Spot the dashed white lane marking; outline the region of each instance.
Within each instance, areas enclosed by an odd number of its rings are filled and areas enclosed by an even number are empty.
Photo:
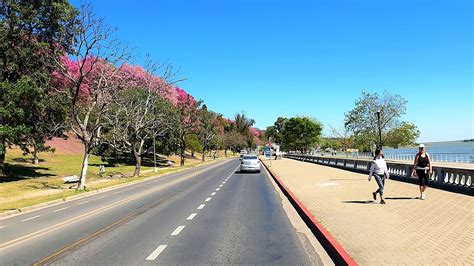
[[[179,235],[179,233],[186,227],[184,226],[179,226],[170,234],[173,236]]]
[[[88,201],[83,201],[85,202],[81,202],[76,205],[80,205],[90,202]]]
[[[31,217],[20,221],[23,222],[35,219],[39,217],[41,217],[41,215],[36,215],[38,216]]]
[[[111,194],[118,194],[122,192],[123,191],[117,191],[113,193]]]
[[[0,229],[7,227],[5,226],[0,226]]]
[[[218,188],[214,191],[219,191],[221,189],[219,188]]]
[[[205,202],[209,202],[211,199],[211,197],[210,197],[206,199]]]
[[[225,181],[221,183],[223,184],[227,183],[225,182]]]
[[[146,260],[150,261],[154,260],[164,251],[167,246],[168,245],[161,245],[157,247],[158,248],[154,250],[146,259]]]
[[[194,219],[196,217],[197,213],[193,213],[185,220],[189,220],[187,221]]]
[[[212,196],[216,195],[216,192],[211,193],[211,197]]]
[[[69,208],[70,207],[66,207],[58,209],[54,211],[53,212],[53,213],[61,211]]]
[[[223,187],[223,185],[218,186],[221,187]]]
[[[108,196],[102,196],[96,199],[101,199],[106,197]]]
[[[202,204],[196,209],[200,210],[204,208],[205,206],[205,204]]]

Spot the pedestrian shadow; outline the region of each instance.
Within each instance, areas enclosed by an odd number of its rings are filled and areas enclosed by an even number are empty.
[[[356,204],[373,204],[376,202],[372,200],[358,201],[360,200],[353,200],[351,201],[343,201],[343,203]]]
[[[390,200],[412,200],[419,199],[419,197],[386,197],[383,199]]]

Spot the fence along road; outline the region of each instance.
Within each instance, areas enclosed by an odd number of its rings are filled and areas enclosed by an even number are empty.
[[[465,167],[457,167],[433,166],[433,173],[430,177],[431,182],[430,186],[451,191],[470,195],[474,195],[473,185],[474,165],[466,164]],[[372,160],[338,158],[330,157],[322,157],[307,155],[286,154],[285,158],[295,159],[301,161],[325,165],[361,173],[369,173]],[[388,169],[393,179],[413,183],[418,182],[411,175],[413,168],[413,164],[403,163],[387,162]]]

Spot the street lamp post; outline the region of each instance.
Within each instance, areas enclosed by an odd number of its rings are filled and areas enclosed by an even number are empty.
[[[379,147],[377,148],[382,149],[382,142],[381,131],[380,116],[380,109],[381,108],[377,109],[377,117],[378,123],[379,139],[379,145],[378,145]]]

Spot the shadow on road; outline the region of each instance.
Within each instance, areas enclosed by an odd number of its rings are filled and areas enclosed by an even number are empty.
[[[255,174],[260,174],[260,172],[254,172],[256,171],[248,172],[242,172],[239,170],[238,170],[233,173],[235,174],[243,174],[241,175],[252,174],[250,175]]]

